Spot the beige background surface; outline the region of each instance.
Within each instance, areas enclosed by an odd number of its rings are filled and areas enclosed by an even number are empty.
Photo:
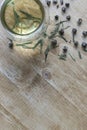
[[[14,50],[10,50],[8,47],[8,41],[5,34],[0,24],[0,130],[87,130],[87,53],[83,52],[79,46],[82,56],[82,60],[79,59],[77,51],[72,44],[67,44],[70,52],[76,60],[75,63],[68,55],[67,61],[62,61],[58,59],[57,54],[66,43],[62,40],[58,39],[60,46],[57,51],[50,52],[47,63],[44,63],[44,56],[37,53],[37,51],[33,52],[34,51],[24,50],[20,48],[14,47]],[[71,27],[77,27],[76,22],[79,17],[83,17],[83,23],[81,27],[78,27],[78,34],[76,38],[80,41],[80,45],[83,40],[81,36],[82,31],[87,29],[87,0],[68,0],[71,2],[71,6],[66,15],[60,18],[64,19],[67,14],[71,14],[72,18],[71,22],[69,23]],[[54,5],[50,9],[51,23],[53,24],[54,15],[61,12],[57,10],[56,11]],[[66,30],[66,37],[71,40],[70,30]],[[47,73],[48,77],[45,76],[45,73]],[[84,40],[87,41],[87,39]]]

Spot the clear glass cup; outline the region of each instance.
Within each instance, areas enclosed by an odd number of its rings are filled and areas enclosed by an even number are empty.
[[[49,22],[49,14],[48,9],[46,3],[42,2],[42,0],[8,0],[3,0],[0,6],[0,15],[1,23],[7,35],[7,37],[13,41],[15,41],[21,43],[31,41],[33,41],[41,37],[42,35],[46,30],[48,26]],[[7,25],[6,20],[6,18],[8,19],[11,18],[10,12],[8,15],[8,12],[6,17],[6,10],[7,12],[6,8],[7,9],[11,12],[13,11],[14,14],[16,19],[19,20],[17,19],[18,17],[20,22],[22,18],[22,17],[26,16],[27,17],[27,14],[24,14],[28,12],[25,12],[25,8],[27,10],[31,8],[32,8],[32,11],[37,13],[38,11],[38,14],[40,9],[41,13],[41,18],[38,18],[42,21],[38,22],[38,19],[34,16],[31,17],[31,14],[28,14],[29,19],[28,19],[27,26],[28,24],[30,25],[29,20],[34,21],[35,22],[35,19],[36,21],[36,23],[34,23],[35,27],[37,25],[38,25],[37,28],[33,29],[33,31],[25,33],[21,32],[23,33],[19,33],[17,32],[12,30],[9,26],[10,26],[9,21]],[[23,20],[26,20],[18,23],[19,27],[21,26],[22,26],[22,23],[26,22],[27,18],[25,19]],[[15,1],[16,5],[15,3],[15,8],[20,10],[16,10],[16,14],[14,11],[14,1]],[[25,26],[26,28],[26,23],[25,25],[23,25],[23,28],[21,27],[22,30]],[[20,13],[23,13],[21,17],[20,14]],[[36,4],[37,7],[33,6]],[[27,2],[31,2],[30,4]],[[27,29],[29,30],[28,26]],[[14,18],[10,19],[13,20],[13,19]],[[37,23],[39,23],[39,24],[35,24]],[[31,4],[32,6],[29,5]],[[33,2],[35,3],[32,3]],[[22,12],[19,12],[20,11]],[[17,26],[16,27],[17,29]]]

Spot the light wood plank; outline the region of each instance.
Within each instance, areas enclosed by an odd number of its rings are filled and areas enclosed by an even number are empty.
[[[13,50],[8,49],[8,39],[6,38],[6,34],[0,24],[0,129],[3,130],[87,130],[87,53],[83,52],[79,46],[82,56],[82,60],[79,59],[77,51],[73,46],[73,44],[66,44],[62,39],[57,39],[60,46],[59,48],[51,52],[48,57],[47,63],[44,62],[44,55],[39,55],[37,50],[34,51],[30,50],[24,50],[21,48],[15,46]],[[66,38],[70,40],[72,36],[70,33],[73,27],[77,27],[78,30],[78,34],[76,37],[81,45],[83,40],[81,36],[82,31],[87,29],[87,16],[85,15],[87,12],[86,8],[87,2],[86,0],[79,0],[75,1],[73,0],[70,8],[65,15],[61,16],[64,20],[67,14],[68,16],[68,12],[71,14],[72,18],[71,22],[68,23],[72,26],[66,32]],[[68,46],[70,52],[76,60],[75,62],[68,56],[67,60],[66,62],[59,60],[57,56],[61,51],[64,45]],[[50,11],[51,25],[48,31],[51,31],[53,27],[54,22],[53,22],[56,11],[55,6],[51,6]],[[76,22],[79,17],[83,17],[83,23],[81,28],[76,26]],[[56,13],[60,14],[60,10]],[[46,0],[43,0],[44,5]],[[3,0],[0,0],[0,4],[1,2]]]
[[[21,124],[16,118],[15,120],[15,117],[11,114],[0,104],[0,129],[3,130],[29,130]]]
[[[25,102],[23,96],[21,96],[20,92],[19,94],[19,89],[15,86],[11,84],[11,83],[8,79],[1,77],[0,76],[1,82],[0,87],[0,102],[4,107],[7,111],[13,115],[14,115],[15,119],[22,123],[23,125],[23,127],[24,125],[27,130],[27,128],[29,129],[36,130],[40,129],[44,130],[45,129],[47,130],[49,128],[50,130],[50,126],[54,123],[50,123],[52,122],[46,118],[43,113],[40,113],[37,109],[32,106],[30,102],[28,103]],[[3,81],[4,79],[4,82],[1,81]]]

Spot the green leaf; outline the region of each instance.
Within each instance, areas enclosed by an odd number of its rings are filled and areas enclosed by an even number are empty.
[[[50,49],[50,45],[48,45],[44,53],[45,55],[45,62],[46,62],[48,55],[49,52],[51,48]]]
[[[25,45],[32,44],[32,42],[28,42],[26,43],[22,43]]]
[[[23,44],[16,44],[16,46],[26,46]]]
[[[21,44],[16,44],[16,46],[24,46],[30,44],[32,44],[32,42],[29,42]]]
[[[42,50],[44,41],[42,41],[40,45],[40,53],[42,53]]]
[[[59,25],[64,23],[68,21],[66,20],[62,21],[61,21],[55,25]]]
[[[34,50],[38,45],[43,44],[43,39],[40,39],[35,45],[33,48]]]
[[[55,28],[53,32],[52,30],[50,37],[49,35],[49,39],[51,39],[55,37],[56,37],[57,33],[59,34],[59,30],[61,23],[63,25],[64,22],[67,22],[67,20],[63,21],[59,21],[61,22],[57,23]],[[64,37],[60,37],[64,40],[67,41]],[[69,26],[66,28],[65,28],[66,30]]]
[[[12,29],[13,29],[18,25],[20,21],[20,17],[17,13],[13,7],[14,16],[15,20],[15,23]]]
[[[66,38],[60,35],[56,35],[52,38],[54,38],[58,37],[62,39],[66,42],[68,42]]]
[[[24,11],[20,10],[21,13],[25,15],[28,19],[33,20],[35,20],[37,22],[41,22],[41,19],[33,16],[30,14]]]
[[[60,60],[66,60],[66,55],[64,54],[60,54],[62,55],[58,55]]]
[[[45,38],[48,36],[45,31],[43,34],[44,39]]]
[[[64,29],[65,30],[71,27],[72,26],[68,26],[62,29]]]
[[[57,33],[57,29],[55,29],[53,33],[52,31],[51,34],[49,37],[49,39],[50,39],[54,38]]]
[[[39,44],[40,46],[40,52],[42,52],[42,49],[44,41],[45,40],[41,39],[35,44],[36,45],[32,47],[26,46],[33,43],[31,42],[29,42],[21,44],[16,44],[16,46],[20,46],[24,48],[25,49],[35,49]]]
[[[73,61],[76,61],[74,57],[69,53],[69,54]]]
[[[79,58],[82,59],[82,56],[80,51],[78,51]]]
[[[25,49],[33,49],[33,47],[23,46],[21,46]]]
[[[59,37],[65,41],[66,42],[68,42],[66,38],[60,35],[57,36]]]

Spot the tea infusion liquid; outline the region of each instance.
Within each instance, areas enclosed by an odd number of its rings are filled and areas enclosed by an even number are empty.
[[[42,12],[40,4],[38,4],[37,0],[10,0],[7,4],[4,11],[4,20],[7,27],[10,31],[16,34],[20,35],[24,35],[29,34],[37,30],[40,26],[43,20],[43,12]]]

